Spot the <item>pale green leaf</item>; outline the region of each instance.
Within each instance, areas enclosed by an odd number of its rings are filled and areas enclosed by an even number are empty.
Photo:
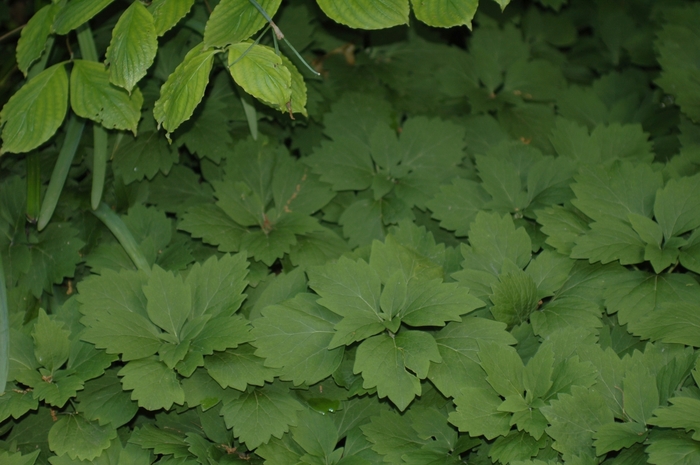
[[[292,96],[292,78],[289,69],[284,65],[280,56],[270,47],[245,42],[229,46],[228,63],[229,70],[234,80],[248,93],[258,99],[285,112]]]
[[[489,388],[482,389],[469,387],[461,390],[459,395],[455,397],[454,402],[456,406],[456,411],[449,414],[449,422],[458,427],[460,431],[467,432],[474,437],[482,435],[488,439],[493,439],[507,434],[511,427],[510,423],[511,413],[496,410],[501,405],[502,400],[495,391]]]
[[[303,76],[294,63],[285,56],[281,54],[282,63],[289,71],[291,75],[291,97],[290,95],[291,109],[291,113],[300,113],[305,116],[309,116],[306,109],[307,99],[307,88]]]
[[[264,359],[255,355],[254,356],[255,348],[247,344],[244,344],[234,350],[230,349],[223,352],[216,352],[212,355],[205,357],[205,366],[210,376],[222,387],[232,387],[237,390],[244,391],[248,385],[262,386],[266,382],[272,382],[273,378],[277,375],[278,371],[264,366]]]
[[[51,138],[64,121],[68,105],[68,77],[65,70],[65,63],[59,63],[43,71],[28,82],[8,100],[0,112],[0,126],[2,126],[2,146],[0,153],[8,152],[17,153],[27,152],[39,146]]]
[[[324,13],[336,22],[358,29],[382,29],[404,24],[408,24],[410,8],[408,0],[384,0],[379,2],[370,0],[318,0],[317,3]]]
[[[112,0],[69,0],[57,13],[53,24],[53,28],[57,34],[64,35],[80,26],[88,21],[114,1]]]
[[[207,47],[220,47],[241,42],[249,38],[263,27],[267,21],[249,0],[221,0],[211,13],[204,32],[204,42]],[[281,4],[281,0],[260,0],[258,3],[271,19]]]
[[[43,309],[39,309],[39,314],[32,333],[34,341],[34,350],[37,361],[52,373],[59,369],[68,359],[70,347],[70,331],[64,328],[63,324],[49,317]]]
[[[20,38],[18,41],[16,51],[18,67],[22,72],[26,76],[31,64],[35,61],[40,58],[46,47],[46,43],[51,30],[54,17],[58,9],[55,3],[43,7],[32,16],[22,30]]]
[[[649,444],[646,449],[648,456],[648,463],[656,465],[695,465],[700,459],[700,445],[699,441],[692,439],[689,434],[685,434],[677,430],[661,432],[648,440]]]
[[[220,52],[216,50],[204,50],[204,45],[200,44],[192,48],[163,85],[160,92],[160,98],[156,101],[153,112],[155,118],[159,126],[163,126],[169,134],[174,131],[185,121],[191,117],[195,109],[202,99],[209,80],[209,76],[213,63],[214,55]]]
[[[117,432],[115,427],[111,425],[100,426],[96,421],[89,421],[79,414],[67,414],[61,416],[51,428],[48,435],[49,448],[59,455],[67,455],[73,459],[86,460],[93,460],[109,447],[111,441],[117,437]]]
[[[478,4],[478,0],[435,0],[430,2],[418,0],[412,0],[413,11],[417,19],[433,27],[443,27],[447,28],[455,26],[465,25],[471,28],[471,21],[476,11]]]
[[[654,410],[654,417],[650,419],[648,423],[654,425],[667,428],[674,428],[683,429],[686,431],[694,430],[693,438],[697,440],[700,438],[700,400],[692,397],[674,397],[669,400],[672,405]]]
[[[219,259],[212,257],[202,264],[197,263],[190,270],[185,281],[186,285],[192,289],[192,316],[195,317],[206,314],[216,317],[220,315],[229,315],[238,310],[245,297],[243,291],[247,285],[248,263],[244,255],[227,255]]]
[[[190,10],[195,0],[154,0],[148,7],[154,19],[156,32],[158,36],[162,36],[166,32],[177,24]]]
[[[288,431],[290,426],[297,426],[297,412],[304,409],[285,388],[274,385],[269,385],[262,388],[258,388],[244,394],[237,399],[230,402],[222,407],[221,414],[224,418],[228,428],[233,428],[234,435],[251,450],[266,442],[273,436],[279,439],[284,433]]]
[[[619,423],[615,422],[606,424],[600,427],[592,437],[595,439],[594,444],[597,454],[602,455],[608,452],[630,447],[634,444],[642,442],[647,438],[647,430],[643,424],[632,422]]]
[[[133,360],[129,362],[118,373],[122,378],[123,390],[132,390],[131,399],[138,401],[139,406],[149,410],[169,409],[173,404],[183,405],[185,399],[185,394],[174,372],[163,363],[151,358],[149,359]]]
[[[112,32],[112,38],[106,53],[106,63],[110,65],[109,72],[109,80],[113,84],[124,88],[130,93],[138,81],[145,76],[146,72],[153,62],[158,48],[154,18],[144,5],[139,2],[134,2],[122,14]]]
[[[192,300],[190,287],[184,284],[182,278],[164,270],[156,265],[153,269],[147,284],[143,288],[143,292],[148,301],[147,310],[149,318],[156,324],[179,340],[181,336],[180,331],[191,312]]]
[[[528,459],[537,455],[540,451],[541,444],[532,436],[524,431],[512,431],[506,436],[497,438],[489,450],[489,457],[495,462],[506,463],[510,464],[517,460]]]
[[[143,96],[138,89],[130,95],[124,90],[115,86],[110,83],[110,74],[101,63],[82,60],[74,60],[70,79],[71,97],[71,107],[76,114],[94,121],[109,129],[130,130],[135,136],[141,115],[141,107],[143,103]]]

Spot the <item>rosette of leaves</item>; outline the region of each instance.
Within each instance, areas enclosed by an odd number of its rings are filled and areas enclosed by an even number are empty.
[[[585,166],[581,168],[572,187],[576,197],[571,202],[575,208],[554,207],[538,212],[538,220],[549,244],[570,257],[601,263],[618,262],[623,265],[643,266],[647,262],[651,269],[635,271],[626,282],[611,288],[606,294],[608,313],[617,313],[620,324],[628,324],[628,330],[637,335],[654,340],[700,346],[700,339],[687,328],[696,325],[697,316],[694,305],[700,295],[697,283],[689,275],[669,273],[659,274],[664,270],[680,265],[692,271],[699,271],[697,247],[700,223],[698,212],[699,175],[671,178],[665,183],[661,173],[653,170],[649,165],[617,160],[603,166]]]
[[[462,316],[483,305],[481,301],[471,296],[466,288],[443,282],[443,267],[435,261],[388,237],[386,243],[374,241],[369,262],[342,257],[336,262],[308,269],[309,285],[320,297],[303,293],[286,302],[264,308],[261,318],[253,320],[256,354],[266,358],[266,365],[281,368],[283,379],[291,379],[295,384],[314,383],[327,377],[337,369],[346,357],[354,355],[353,372],[362,376],[364,390],[376,388],[379,397],[387,397],[401,410],[405,410],[414,398],[422,392],[420,381],[426,378],[431,365],[442,361],[435,338],[424,329],[443,326],[449,321],[460,321]],[[346,351],[346,347],[353,349],[353,355]]]
[[[53,223],[41,232],[37,232],[35,228],[26,228],[26,182],[16,176],[11,176],[0,182],[0,249],[8,288],[18,287],[30,291],[37,299],[45,291],[53,294],[53,285],[62,283],[65,277],[73,277],[77,264],[83,260],[79,252],[85,244],[79,237],[79,232],[66,223]]]
[[[317,219],[311,215],[327,204],[335,194],[312,173],[310,169],[288,155],[287,150],[265,138],[256,141],[249,139],[238,144],[224,167],[224,175],[219,180],[211,180],[217,204],[193,206],[185,213],[179,227],[205,242],[215,245],[223,252],[245,251],[248,255],[268,266],[288,254],[293,264],[323,263],[326,259],[336,257],[347,250],[347,246],[335,233],[321,225]]]
[[[174,404],[183,404],[186,398],[180,379],[190,377],[198,367],[204,365],[204,356],[236,347],[250,340],[248,321],[235,314],[246,295],[242,293],[247,283],[246,279],[248,263],[243,255],[226,255],[219,259],[212,257],[203,264],[196,264],[184,279],[155,265],[149,275],[143,271],[120,271],[104,270],[102,276],[92,276],[80,283],[78,300],[81,304],[82,322],[86,329],[80,338],[111,354],[118,354],[125,365],[119,372],[124,390],[132,390],[132,397],[140,406],[150,410],[168,409]]]
[[[323,181],[330,183],[336,192],[346,192],[344,211],[340,215],[333,209],[327,209],[325,218],[331,221],[338,221],[351,246],[369,245],[373,239],[383,240],[387,227],[405,218],[413,218],[412,207],[424,210],[427,202],[438,190],[439,185],[447,183],[462,172],[460,165],[464,156],[464,129],[454,123],[421,117],[410,118],[398,129],[392,126],[391,107],[383,99],[359,94],[348,94],[341,98],[324,117],[324,133],[333,140],[322,142],[312,155],[304,160]],[[436,139],[433,134],[442,134]]]

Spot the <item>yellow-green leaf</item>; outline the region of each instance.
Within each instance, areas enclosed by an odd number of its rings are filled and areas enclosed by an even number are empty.
[[[241,43],[229,47],[228,63],[230,72],[233,78],[246,92],[268,104],[277,107],[285,108],[292,95],[292,80],[290,71],[283,63],[281,57],[275,54],[274,50],[269,47],[247,43]]]
[[[281,57],[283,65],[289,70],[291,77],[291,109],[292,113],[300,113],[307,117],[306,105],[307,101],[307,89],[302,75],[293,63],[286,57],[282,55]],[[281,111],[288,111],[288,108],[282,108]]]
[[[129,130],[136,134],[138,122],[141,116],[141,108],[143,101],[142,93],[137,89],[130,96],[125,90],[115,86],[109,82],[109,73],[101,63],[83,60],[75,60],[70,80],[71,106],[74,112],[79,116],[90,119],[109,129]]]
[[[327,16],[339,23],[358,29],[380,29],[387,28],[408,23],[410,9],[408,0],[316,0],[319,6]]]
[[[199,44],[187,53],[183,61],[168,78],[160,90],[160,97],[154,106],[154,116],[159,125],[164,127],[169,134],[191,117],[196,107],[201,101],[208,83],[214,55],[220,51],[216,50],[203,51],[203,44]]]
[[[207,47],[221,47],[240,42],[247,39],[263,27],[266,23],[265,19],[249,0],[222,0],[214,9],[207,23],[204,34],[204,42]],[[259,4],[271,18],[280,6],[281,0],[258,0]]]
[[[148,9],[152,15],[155,21],[155,28],[158,36],[162,36],[166,32],[177,24],[190,10],[195,0],[155,0],[149,5]]]
[[[140,2],[136,1],[122,14],[112,33],[112,38],[106,53],[106,62],[110,64],[110,82],[125,89],[130,92],[138,81],[144,76],[154,60],[158,47],[155,24],[153,16]]]
[[[477,9],[478,4],[478,0],[412,0],[413,11],[417,19],[433,27],[451,27],[461,25],[466,25],[471,29],[471,22]]]
[[[70,0],[57,13],[53,24],[54,30],[57,34],[64,35],[85,23],[115,0]]]
[[[55,4],[43,6],[29,21],[23,29],[17,45],[16,53],[19,70],[26,76],[30,66],[34,61],[38,59],[46,48],[46,44],[57,9]]]
[[[13,95],[0,112],[0,126],[2,126],[2,135],[3,145],[0,153],[7,152],[20,153],[27,152],[37,147],[52,137],[63,121],[67,112],[68,89],[68,77],[62,62],[45,70],[32,79]]]

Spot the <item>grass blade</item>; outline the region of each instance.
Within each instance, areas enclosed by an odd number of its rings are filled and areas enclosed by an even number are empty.
[[[149,265],[139,246],[136,242],[133,236],[127,227],[118,215],[110,209],[108,205],[103,202],[92,213],[104,223],[113,234],[131,259],[137,269],[144,271],[149,274],[151,270]]]
[[[107,130],[99,124],[93,123],[94,152],[93,165],[93,173],[91,197],[91,206],[94,211],[99,207],[101,201],[104,188],[107,160]]]
[[[39,155],[36,151],[32,151],[27,156],[26,160],[27,182],[27,197],[26,216],[28,221],[33,224],[37,222],[41,207],[41,165]]]
[[[0,255],[0,393],[4,393],[6,386],[9,370],[9,353],[10,341],[9,326],[8,309],[6,285],[4,271],[2,261],[2,255]]]

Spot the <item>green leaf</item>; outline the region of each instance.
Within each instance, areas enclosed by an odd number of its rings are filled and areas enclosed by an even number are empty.
[[[700,207],[700,174],[695,176],[669,180],[666,186],[657,193],[654,206],[654,213],[656,218],[663,230],[665,240],[667,241],[672,237],[677,236],[700,227],[700,215],[698,211]]]
[[[130,96],[126,91],[113,85],[109,82],[110,74],[101,63],[82,60],[74,60],[70,83],[71,91],[71,106],[74,112],[79,116],[90,119],[109,129],[129,130],[136,135],[138,123],[141,117],[141,107],[143,103],[143,97],[138,89]]]
[[[0,112],[0,125],[2,129],[3,146],[0,152],[22,153],[27,152],[39,146],[51,138],[63,122],[67,111],[68,93],[68,79],[65,69],[65,63],[60,63],[47,68],[29,81],[9,99]]]
[[[169,146],[159,133],[155,131],[141,132],[137,138],[126,136],[115,150],[112,162],[112,166],[117,176],[121,177],[124,183],[128,184],[134,181],[139,181],[145,178],[152,179],[159,171],[167,175],[173,163],[177,162],[179,155],[175,147]]]
[[[634,422],[628,422],[624,423],[609,423],[600,427],[592,437],[595,439],[594,444],[597,455],[602,455],[608,452],[627,448],[637,443],[643,442],[647,437],[647,431],[644,425]]]
[[[694,430],[693,439],[699,440],[700,436],[700,400],[690,397],[674,397],[669,400],[672,405],[667,407],[660,407],[653,411],[654,417],[649,419],[648,423],[654,425],[667,428],[672,428],[683,429],[686,431]]]
[[[186,285],[192,289],[192,317],[208,314],[214,317],[221,315],[230,315],[239,308],[245,297],[243,290],[247,287],[248,263],[244,255],[227,255],[219,259],[212,257],[202,264],[197,263],[191,269],[185,281]]]
[[[405,324],[413,326],[444,326],[447,321],[460,321],[460,316],[468,313],[483,306],[483,302],[470,295],[467,289],[452,283],[445,284],[438,281],[412,281],[409,285],[405,303],[399,310],[399,317]]]
[[[492,341],[499,345],[506,345],[515,344],[516,341],[511,334],[506,331],[506,325],[502,323],[475,317],[468,317],[457,323],[450,323],[434,335],[443,363],[431,364],[428,377],[435,386],[447,397],[456,397],[462,387],[469,387],[491,389],[485,379],[478,355],[480,339]]]
[[[660,247],[663,240],[663,232],[660,225],[651,219],[631,212],[627,217],[634,230],[638,233],[640,238],[648,245],[653,245]]]
[[[427,377],[430,362],[442,362],[434,337],[424,332],[403,330],[395,336],[384,334],[372,337],[362,342],[358,348],[353,372],[362,374],[364,381],[362,386],[366,389],[376,387],[380,398],[387,397],[402,411],[411,403],[415,396],[421,394],[421,388],[419,380]]]
[[[160,92],[160,97],[155,103],[153,113],[159,128],[162,124],[168,135],[174,131],[185,121],[189,120],[195,109],[202,99],[209,80],[209,76],[213,63],[213,59],[218,50],[204,50],[204,46],[200,44],[192,48],[163,85]]]
[[[659,394],[656,377],[649,369],[640,364],[631,366],[623,380],[623,396],[625,413],[633,420],[643,426],[648,423],[654,409],[659,406]]]
[[[335,449],[338,439],[338,433],[332,419],[326,415],[322,415],[311,410],[308,410],[299,414],[298,421],[299,425],[291,428],[291,433],[294,441],[302,447],[309,455],[323,459],[328,460]]]
[[[628,223],[610,218],[590,224],[591,230],[576,239],[576,245],[572,248],[571,257],[588,259],[591,263],[600,262],[604,264],[618,259],[623,265],[640,263],[644,261],[645,244],[634,229]]]
[[[219,207],[215,205],[201,204],[188,209],[177,228],[191,233],[194,238],[201,238],[205,243],[217,245],[220,251],[225,252],[235,252],[239,250],[242,237],[246,233],[246,229],[237,223]]]
[[[344,318],[335,326],[336,332],[330,344],[329,349],[361,340],[378,333],[385,329],[380,312],[379,302],[381,282],[376,272],[362,260],[355,262],[342,256],[338,262],[315,268],[309,271],[309,286],[321,296],[318,303]]]
[[[539,454],[541,444],[527,432],[521,431],[517,432],[513,431],[506,436],[497,438],[493,444],[489,451],[489,456],[494,462],[498,461],[501,463],[512,463],[517,460],[526,460]]]
[[[204,42],[207,47],[220,47],[241,42],[249,38],[263,27],[267,22],[257,9],[248,0],[222,0],[212,11],[204,31]],[[271,19],[275,15],[282,0],[260,0],[258,3]]]
[[[248,385],[262,386],[266,382],[272,382],[278,371],[264,366],[264,359],[255,355],[254,356],[255,348],[247,344],[244,344],[234,350],[230,349],[223,352],[216,352],[212,355],[205,357],[205,366],[210,376],[222,387],[232,387],[237,390],[244,391]]]
[[[303,383],[312,385],[330,376],[339,366],[343,356],[344,348],[327,349],[329,344],[334,335],[333,327],[340,319],[337,315],[316,303],[316,296],[302,293],[283,303],[266,307],[262,311],[262,317],[253,321],[254,330],[251,335],[254,339],[253,345],[258,348],[255,355],[266,358],[265,365],[280,369],[280,377],[284,380],[291,380],[296,385]]]
[[[37,458],[41,451],[37,450],[34,452],[23,455],[19,452],[11,454],[11,453],[6,451],[0,454],[0,459],[4,464],[9,465],[34,465]]]
[[[537,309],[539,299],[537,293],[537,287],[532,277],[524,271],[520,271],[512,273],[507,273],[499,277],[499,283],[493,286],[493,295],[490,297],[493,304],[490,310],[496,320],[506,323],[510,327],[527,321],[531,313]]]
[[[91,461],[100,455],[102,451],[108,448],[111,441],[117,437],[117,430],[111,425],[100,426],[95,422],[88,421],[81,414],[67,414],[61,416],[51,428],[48,435],[49,448],[58,455],[67,455],[72,459],[87,460]]]
[[[142,3],[136,2],[131,4],[122,14],[112,32],[112,38],[106,52],[106,64],[110,64],[109,75],[109,81],[113,84],[124,88],[130,93],[138,81],[145,76],[148,69],[154,61],[158,46],[154,18]]]
[[[376,415],[371,417],[370,422],[360,426],[362,432],[372,445],[372,449],[383,456],[385,463],[403,463],[401,457],[414,454],[421,450],[430,441],[420,437],[414,425],[414,410],[410,409],[405,414],[401,415],[394,411],[381,411]]]
[[[185,402],[185,394],[174,372],[163,363],[151,358],[138,360],[133,360],[127,363],[118,373],[122,378],[122,383],[124,390],[132,390],[131,399],[138,401],[139,406],[148,410],[169,409],[173,403],[181,405]]]
[[[18,41],[16,51],[18,67],[22,72],[26,76],[32,63],[39,59],[46,48],[46,43],[50,33],[54,17],[58,9],[54,3],[43,7],[36,12],[29,20],[26,25],[22,30],[20,38]]]
[[[476,11],[478,4],[478,0],[464,0],[456,2],[452,0],[443,0],[431,2],[425,2],[413,0],[412,3],[414,13],[417,19],[433,27],[444,27],[448,28],[453,26],[466,25],[471,29],[471,21]]]
[[[606,405],[601,395],[582,386],[573,386],[570,394],[561,394],[551,404],[540,409],[551,425],[545,430],[554,440],[553,448],[561,453],[566,461],[575,456],[588,457],[595,457],[593,446],[593,434],[604,424],[612,423],[614,419],[612,412]]]
[[[649,439],[649,444],[646,449],[648,456],[648,462],[657,465],[691,465],[700,459],[700,445],[687,434],[676,430],[674,431],[666,431],[658,434]]]
[[[112,0],[70,0],[57,12],[53,25],[53,29],[60,35],[64,35],[80,26],[88,21],[114,1]]]
[[[700,335],[697,330],[700,325],[700,315],[697,310],[697,304],[683,302],[667,303],[663,302],[655,312],[634,325],[634,329],[629,328],[634,334],[647,339],[669,343],[677,343],[700,347]]]
[[[44,310],[40,309],[38,318],[35,324],[32,334],[34,341],[34,350],[37,361],[52,373],[59,369],[68,359],[70,347],[70,331],[65,329],[63,325],[53,319],[49,318]]]
[[[232,77],[246,92],[258,99],[283,111],[287,111],[287,104],[291,101],[292,81],[290,70],[283,64],[281,57],[270,47],[244,42],[229,46],[228,61],[228,66]]]
[[[36,410],[38,406],[38,400],[33,397],[31,391],[23,391],[19,389],[13,383],[7,383],[5,392],[0,398],[0,421],[4,421],[9,418],[19,419],[22,416],[31,410]]]
[[[471,225],[479,211],[483,210],[489,198],[488,194],[479,183],[457,177],[450,185],[440,185],[440,193],[435,195],[433,199],[425,203],[433,213],[433,218],[439,220],[442,228],[453,231],[456,236],[467,236]]]
[[[195,0],[155,0],[147,7],[154,18],[155,29],[158,36],[162,36],[173,27],[189,12]]]
[[[486,379],[496,392],[502,396],[522,396],[524,392],[523,378],[524,370],[524,366],[520,357],[513,347],[486,340],[479,340],[479,357],[481,366],[487,375]]]
[[[547,297],[552,295],[563,285],[575,263],[574,261],[568,258],[549,250],[543,250],[538,256],[529,263],[526,269],[526,273],[531,276],[537,286],[537,294],[539,298]]]
[[[139,406],[130,399],[129,393],[123,391],[115,370],[108,370],[104,375],[86,383],[85,388],[80,394],[78,411],[88,420],[96,420],[101,425],[111,424],[115,429],[127,423],[136,415]]]
[[[143,288],[143,292],[147,299],[147,310],[149,318],[156,324],[179,340],[181,340],[180,330],[192,312],[192,303],[191,290],[189,286],[184,285],[182,278],[165,271],[156,265],[153,269],[147,284]]]
[[[462,389],[459,395],[454,398],[454,402],[457,407],[455,412],[449,413],[449,422],[458,427],[460,431],[468,432],[471,437],[483,436],[490,440],[508,434],[511,427],[510,421],[511,413],[498,411],[498,407],[502,404],[502,400],[495,391],[490,388],[476,388],[468,387]]]
[[[530,316],[530,320],[535,334],[543,337],[547,337],[558,330],[569,327],[574,328],[584,328],[589,329],[593,332],[604,325],[601,320],[602,307],[594,302],[577,297],[563,297],[548,302],[538,311],[533,312]]]
[[[408,0],[390,0],[379,2],[372,2],[365,0],[352,0],[348,1],[334,0],[318,0],[318,4],[325,14],[335,21],[353,28],[362,29],[382,29],[404,24],[408,24],[410,8]]]
[[[303,410],[302,406],[297,402],[285,388],[274,385],[269,385],[262,388],[257,388],[242,395],[237,399],[230,402],[222,407],[221,414],[225,418],[227,428],[233,428],[234,435],[251,450],[266,442],[273,436],[279,439],[290,427],[297,425],[298,411]]]
[[[554,360],[555,360],[553,350],[550,346],[541,346],[534,357],[530,359],[523,372],[523,386],[527,392],[527,399],[543,398],[547,393],[553,384],[552,379]]]
[[[555,248],[559,253],[569,256],[573,247],[575,246],[577,238],[585,233],[588,229],[588,222],[580,215],[563,207],[556,206],[536,211],[537,221],[541,226],[541,232],[547,235],[546,243]]]

